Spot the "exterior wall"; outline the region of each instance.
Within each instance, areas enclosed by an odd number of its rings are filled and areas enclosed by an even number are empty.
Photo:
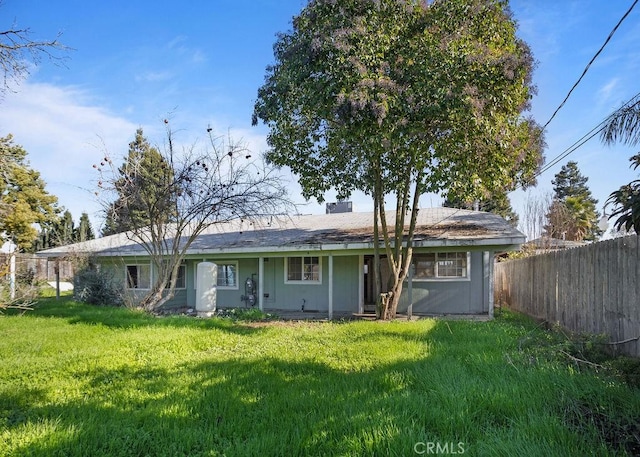
[[[293,284],[285,282],[285,257],[277,257],[265,258],[264,267],[264,278],[262,302],[265,310],[271,309],[297,311],[303,311],[314,312],[328,312],[329,306],[329,256],[321,256],[321,283]],[[355,255],[348,256],[333,256],[333,310],[339,312],[357,312],[359,295],[359,256]]]
[[[359,303],[360,295],[359,291],[360,283],[360,256],[333,256],[333,271],[334,275],[333,290],[333,310],[336,312],[348,312],[357,313],[359,309]]]
[[[296,311],[301,311],[304,305],[304,311],[309,311],[328,312],[328,258],[321,255],[321,283],[295,284],[285,283],[285,264],[286,258],[282,257],[271,257],[265,264],[265,275],[264,294],[269,294],[269,298],[264,303],[264,310],[273,309]]]
[[[209,257],[191,258],[186,261],[186,289],[177,289],[175,297],[164,307],[195,307],[196,295],[196,280],[195,276],[197,264],[203,261],[220,262],[237,262],[237,288],[230,289],[218,288],[216,307],[223,308],[248,307],[247,303],[241,299],[245,292],[245,279],[253,277],[256,283],[256,293],[263,292],[255,306],[262,306],[265,311],[275,310],[296,311],[303,311],[325,313],[329,311],[329,255],[321,253],[321,283],[286,283],[285,266],[286,256],[263,256],[263,277],[259,278],[259,257],[252,257],[235,259],[230,257],[220,258]],[[492,253],[473,250],[470,254],[469,278],[460,279],[447,279],[405,282],[398,312],[407,313],[411,303],[413,314],[490,314],[490,300]],[[339,313],[358,313],[362,283],[361,255],[333,255],[333,294],[332,310]],[[125,265],[146,263],[141,259],[114,260],[104,259],[103,268],[111,270],[114,278],[123,283],[123,289],[131,300],[140,299],[146,290],[125,290]],[[316,255],[312,252],[293,255]]]
[[[151,264],[148,259],[133,259],[105,259],[100,262],[101,269],[114,283],[122,285],[121,290],[127,302],[135,303],[140,301],[148,291],[148,289],[128,289],[126,286],[126,265],[141,264]],[[187,306],[190,289],[190,274],[193,278],[193,274],[187,266],[186,272],[187,276],[186,281],[186,288],[180,289],[176,289],[174,298],[165,304],[164,308],[173,307]],[[153,282],[155,275],[153,268],[151,269],[151,281]],[[194,300],[195,298],[195,290],[194,292]]]
[[[258,281],[258,259],[253,258],[245,259],[221,258],[200,258],[196,259],[187,260],[187,279],[186,306],[195,307],[196,299],[196,272],[197,264],[204,261],[216,263],[229,262],[237,262],[237,280],[238,284],[237,288],[218,288],[216,295],[216,306],[219,308],[227,308],[246,307],[247,303],[241,300],[242,296],[245,295],[245,280],[253,275],[256,282]],[[169,302],[167,306],[180,306],[176,297],[173,301]]]
[[[285,283],[285,257],[264,257],[264,263],[262,291],[263,296],[258,298],[257,307],[262,300],[263,310],[276,310],[299,311],[303,310],[311,312],[328,312],[329,304],[329,256],[321,256],[321,283],[296,284]],[[237,261],[238,267],[237,273],[238,289],[218,288],[216,296],[218,308],[244,307],[249,306],[241,298],[245,293],[244,280],[253,276],[259,289],[259,258],[231,259],[200,258],[187,260],[186,289],[177,290],[175,298],[166,303],[164,307],[195,307],[196,295],[196,280],[195,276],[197,264],[203,261],[219,262],[230,261]],[[359,296],[359,255],[333,256],[333,309],[337,312],[357,312]],[[124,284],[124,263],[117,269]],[[145,291],[130,291],[141,296]],[[137,263],[133,261],[125,263]]]
[[[413,304],[412,313],[417,314],[474,314],[485,313],[489,311],[485,298],[485,292],[488,286],[488,279],[484,273],[483,262],[483,251],[472,251],[470,255],[470,269],[469,278],[459,279],[448,279],[421,281],[414,280],[410,286],[405,282],[400,302],[398,308],[398,313],[407,313],[411,301]]]

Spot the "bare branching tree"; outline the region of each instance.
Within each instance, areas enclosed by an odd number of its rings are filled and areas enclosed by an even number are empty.
[[[38,64],[45,58],[61,64],[65,58],[64,52],[70,49],[59,41],[61,32],[52,40],[44,40],[32,39],[30,28],[22,28],[15,25],[8,30],[0,31],[0,66],[2,73],[2,84],[0,88],[0,96],[7,92],[11,87],[11,83],[18,83],[29,75],[30,66]]]
[[[215,136],[208,128],[208,144],[202,151],[193,146],[177,152],[170,124],[166,121],[167,144],[161,150],[162,160],[147,161],[143,155],[129,155],[122,167],[116,168],[107,153],[100,165],[95,165],[100,174],[99,186],[102,190],[102,205],[106,212],[112,210],[113,197],[117,196],[123,214],[138,216],[129,218],[130,229],[126,235],[145,249],[150,257],[155,272],[152,286],[140,306],[149,311],[156,309],[173,297],[180,266],[187,251],[196,238],[211,226],[233,220],[256,221],[270,216],[285,214],[293,209],[282,181],[275,169],[267,167],[261,159],[255,158],[242,142],[237,142],[230,138]]]
[[[534,195],[529,191],[524,202],[523,211],[520,216],[519,225],[519,229],[526,234],[528,241],[541,237],[544,233],[545,227],[548,223],[547,216],[551,207],[553,199],[552,193]]]

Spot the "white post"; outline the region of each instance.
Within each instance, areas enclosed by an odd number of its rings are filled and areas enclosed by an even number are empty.
[[[410,321],[412,317],[413,307],[413,284],[414,270],[414,266],[413,261],[409,267],[408,278],[408,284],[407,293],[408,299],[407,316]]]
[[[494,274],[495,259],[495,255],[493,251],[489,251],[488,255],[489,259],[489,288],[490,292],[489,301],[489,316],[492,320],[494,317],[494,299],[495,293],[494,289],[495,285]]]
[[[363,315],[364,311],[364,255],[359,255],[359,270],[358,301],[358,313]]]
[[[487,309],[489,318],[493,318],[494,314],[494,302],[493,298],[494,292],[493,263],[493,253],[490,251],[483,251],[483,282],[487,287],[483,299],[483,308]]]
[[[14,251],[12,249],[10,257],[10,296],[11,300],[15,300],[16,290],[16,256]]]
[[[330,253],[328,259],[329,260],[328,269],[329,280],[328,287],[328,315],[329,319],[333,319],[333,257]]]
[[[55,270],[56,288],[56,300],[60,300],[60,263],[59,258],[56,258],[55,266]]]
[[[260,311],[264,311],[263,299],[264,297],[264,257],[259,257],[258,286],[258,296],[256,297],[258,302]]]

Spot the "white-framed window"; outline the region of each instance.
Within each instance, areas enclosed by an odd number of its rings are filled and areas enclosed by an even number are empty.
[[[412,260],[414,268],[413,280],[435,280],[446,279],[469,280],[470,256],[470,252],[445,252],[443,253],[434,253],[414,254]]]
[[[288,283],[321,283],[321,258],[317,256],[302,256],[300,257],[290,257],[286,258],[285,267],[285,282]]]
[[[175,289],[185,289],[186,287],[186,265],[182,263],[178,269]],[[167,283],[167,288],[169,285],[169,283]]]
[[[130,265],[126,265],[126,289],[150,289],[151,283],[151,264],[132,264]]]
[[[239,286],[238,281],[238,263],[225,261],[221,262],[216,261],[214,262],[217,266],[217,287],[223,289],[238,289]]]
[[[207,260],[207,262],[211,262],[216,265],[217,269],[216,287],[220,289],[230,289],[237,290],[239,287],[238,279],[239,275],[238,265],[238,261],[221,261]],[[196,274],[195,276],[194,281],[194,286],[197,290],[198,285],[197,283],[198,279]]]

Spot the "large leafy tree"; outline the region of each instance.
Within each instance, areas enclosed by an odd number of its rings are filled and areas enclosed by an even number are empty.
[[[38,235],[37,224],[44,225],[57,219],[57,197],[49,194],[45,188],[45,183],[40,176],[39,172],[31,168],[27,159],[27,153],[21,146],[14,143],[12,135],[0,139],[0,237],[7,238],[16,244],[22,250],[29,250]]]
[[[529,47],[515,36],[516,24],[503,0],[437,0],[432,2],[387,0],[312,0],[293,21],[293,30],[279,35],[274,47],[275,63],[267,69],[265,84],[259,89],[254,111],[254,124],[261,120],[270,128],[268,160],[277,165],[289,167],[297,175],[305,197],[322,201],[324,193],[333,187],[343,199],[356,189],[371,195],[374,202],[374,237],[385,241],[380,247],[376,242],[376,257],[384,248],[392,277],[388,295],[384,297],[378,314],[384,318],[394,315],[411,260],[413,236],[420,194],[441,191],[452,197],[466,200],[481,199],[501,189],[511,189],[532,180],[541,162],[543,143],[540,128],[530,119],[523,117],[533,92],[531,77],[533,62]],[[386,214],[385,198],[395,199],[395,217]],[[374,272],[378,291],[380,286],[378,272]]]
[[[128,154],[118,171],[119,177],[115,187],[118,195],[116,200],[109,205],[106,211],[105,225],[102,231],[103,236],[129,231],[137,227],[148,226],[152,218],[160,218],[163,223],[170,222],[172,214],[170,196],[162,193],[160,188],[167,182],[171,180],[173,171],[157,148],[151,146],[140,127],[136,132],[134,140],[129,145]],[[102,166],[110,159],[106,158],[102,162]]]
[[[132,151],[120,168],[114,167],[108,155],[96,167],[100,174],[100,187],[103,193],[103,206],[108,212],[114,208],[109,197],[117,195],[117,209],[127,223],[126,235],[144,249],[151,259],[154,273],[152,286],[142,300],[141,307],[149,312],[157,309],[174,296],[179,269],[188,249],[203,231],[218,223],[236,220],[259,223],[262,218],[285,213],[290,205],[282,181],[272,168],[267,167],[240,143],[214,136],[209,128],[209,145],[204,149],[186,148],[179,152],[174,145],[175,139],[168,121],[165,121],[167,129],[167,147],[161,151],[155,148],[138,147],[146,142],[133,141]]]
[[[637,146],[640,142],[640,97],[636,97],[611,115],[605,124],[601,134],[602,141],[606,144],[613,144],[619,142],[632,146]],[[613,210],[610,216],[615,218],[614,227],[618,230],[622,229],[629,231],[633,229],[636,233],[640,233],[640,178],[626,184],[610,194],[606,204],[613,204]],[[640,152],[629,158],[633,169],[640,167]]]
[[[593,197],[587,185],[588,178],[582,175],[576,161],[568,161],[555,176],[552,181],[554,192],[554,199],[549,211],[548,218],[547,235],[553,237],[576,241],[589,240],[595,240],[601,235],[601,231],[598,227],[598,213],[596,207],[598,201]]]

